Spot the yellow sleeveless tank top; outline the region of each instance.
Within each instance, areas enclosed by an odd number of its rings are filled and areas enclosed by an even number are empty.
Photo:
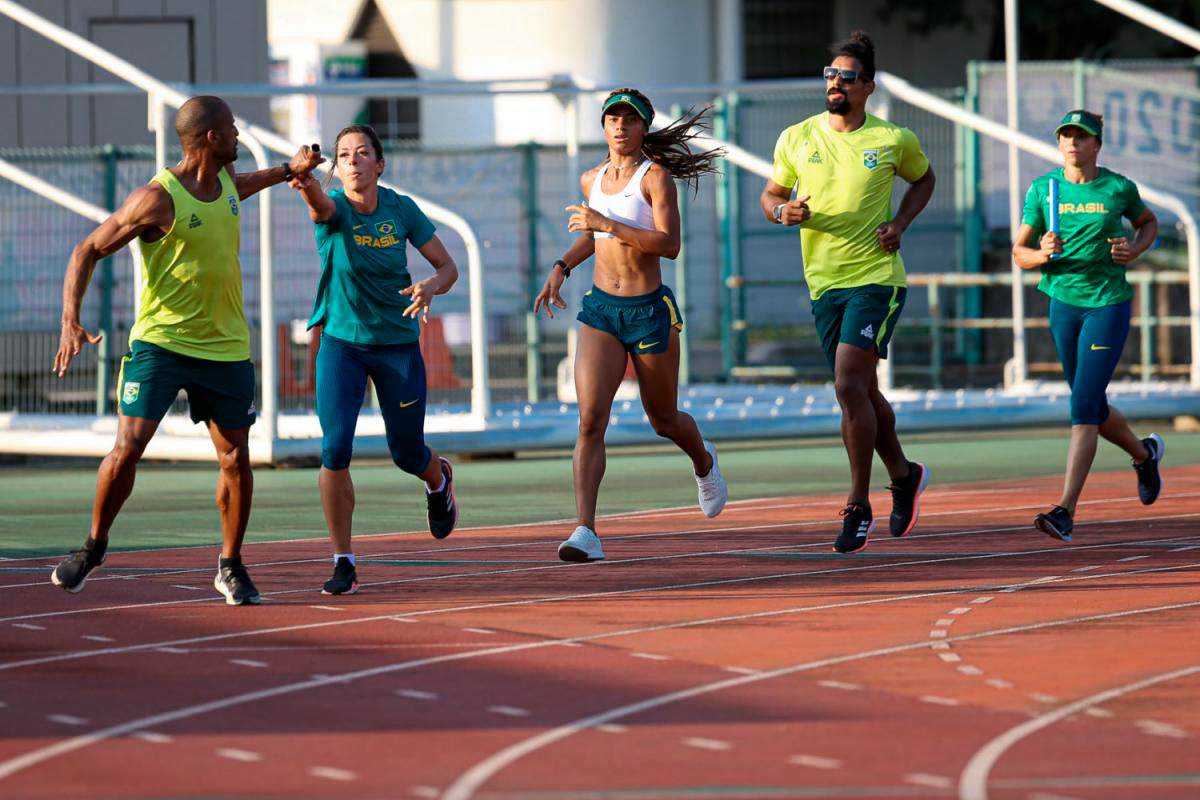
[[[143,282],[138,317],[130,335],[130,342],[142,340],[186,356],[218,361],[240,361],[250,359],[249,334],[243,306],[242,281],[239,259],[240,231],[240,206],[235,183],[225,168],[219,174],[221,193],[213,202],[202,202],[190,194],[169,169],[164,169],[151,180],[170,194],[174,205],[174,223],[165,236],[153,243],[141,242]]]

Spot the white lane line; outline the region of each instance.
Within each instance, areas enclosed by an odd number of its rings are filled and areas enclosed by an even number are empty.
[[[421,690],[405,689],[396,690],[397,695],[410,699],[423,700],[437,700],[440,696],[436,693]]]
[[[930,650],[938,650],[942,651],[951,649],[950,644],[944,641],[936,641],[930,643]]]
[[[858,684],[844,682],[832,680],[823,680],[818,681],[818,685],[828,688],[851,691],[862,689],[862,686]]]
[[[573,641],[564,640],[557,642],[557,646],[568,647],[583,647],[583,644]]]
[[[354,781],[358,777],[356,773],[348,770],[324,766],[315,766],[308,769],[307,772],[310,776],[331,780],[345,782]]]
[[[158,652],[173,654],[185,654],[190,651],[186,649],[172,646],[155,646],[151,648]],[[140,646],[139,649],[143,649]]]
[[[422,798],[429,800],[435,800],[441,796],[441,790],[434,787],[426,786],[415,786],[410,788],[409,794],[415,797]]]
[[[470,627],[461,628],[464,632],[480,634],[490,635],[496,632],[491,630],[480,628]]]
[[[1103,565],[1096,564],[1094,565],[1089,565],[1073,569],[1071,572],[1075,573],[1079,573],[1091,571],[1097,569],[1103,568]]]
[[[1027,796],[1026,800],[1079,800],[1078,798],[1069,796],[1039,792],[1034,792]]]
[[[76,726],[83,726],[89,723],[88,719],[70,715],[60,714],[47,715],[46,719],[53,722],[65,725]]]
[[[948,636],[948,632],[943,629],[935,629],[929,631],[928,638],[945,638]]]
[[[1174,738],[1189,738],[1191,734],[1187,731],[1173,724],[1161,722],[1153,720],[1138,720],[1134,724],[1146,734]]]
[[[200,587],[178,584],[172,584],[171,587],[180,589],[184,590],[195,591],[203,591],[208,587]]]
[[[788,757],[788,763],[800,766],[804,766],[819,769],[840,769],[843,762],[837,759],[803,754],[799,754]]]
[[[421,667],[555,646],[558,642],[541,640],[523,644],[511,644],[388,664],[342,674],[331,680],[305,680],[220,698],[139,718],[51,744],[0,762],[0,780],[45,761],[130,732],[267,699],[324,687],[336,682],[346,683]],[[643,710],[716,691],[794,673],[876,657],[927,648],[925,640],[810,662],[752,675],[736,677],[669,694],[574,721],[508,747],[466,771],[450,789],[458,793],[446,796],[446,800],[467,797],[496,770],[532,751],[584,729]],[[824,610],[908,601],[966,591],[966,589],[912,594],[685,621],[574,637],[574,641],[596,641],[619,637]],[[1043,622],[960,635],[954,641],[967,641],[1062,626],[1200,606],[1200,601],[1195,601]],[[1200,566],[1199,563],[1116,572],[1114,576],[1175,571]],[[1088,578],[1065,578],[1064,583]]]
[[[957,607],[947,612],[952,615],[958,615],[960,616],[969,613],[973,610],[970,606],[966,607]]]
[[[0,702],[0,710],[8,708],[8,703],[1,701]]]
[[[956,706],[960,704],[958,700],[937,696],[925,695],[920,697],[920,701],[932,704],[948,706]]]
[[[713,751],[726,751],[732,749],[732,744],[726,741],[697,737],[691,737],[683,740],[683,744],[692,747]]]
[[[606,723],[608,724],[597,725],[596,730],[608,733],[616,734],[628,732],[629,728],[624,725],[613,723]]]
[[[221,757],[241,762],[250,763],[262,761],[263,759],[262,755],[256,752],[234,748],[221,748],[216,750],[216,754]]]
[[[962,772],[959,781],[959,800],[988,800],[987,781],[992,768],[1004,753],[1025,738],[1059,721],[1088,708],[1160,683],[1188,676],[1200,672],[1200,664],[1151,677],[1143,680],[1103,691],[1038,716],[1012,728],[988,742],[973,755]]]
[[[962,660],[959,654],[951,652],[947,652],[943,653],[939,653],[939,658],[945,662],[959,662]]]
[[[962,674],[975,676],[983,674],[983,670],[978,667],[971,665],[962,665],[955,668]]]
[[[750,668],[735,666],[729,666],[721,668],[725,671],[737,674],[749,675],[756,674],[759,670]]]
[[[1174,548],[1167,551],[1169,552],[1182,552],[1190,550],[1200,549],[1200,545],[1189,545],[1189,546]]]
[[[46,630],[46,627],[40,625],[28,623],[14,623],[13,626],[14,627],[27,630],[32,630],[37,631]]]
[[[159,744],[166,744],[175,741],[171,736],[153,731],[139,731],[132,734],[133,737],[150,743]]]
[[[344,612],[347,608],[325,605],[310,605],[309,607],[313,609],[326,611],[337,612]]]
[[[264,668],[270,665],[268,662],[259,661],[250,659],[230,659],[228,663],[253,668]]]
[[[633,657],[650,660],[661,661],[670,660],[669,656],[651,653],[639,652],[633,652],[629,654]]]
[[[393,621],[404,623],[417,623],[420,621],[409,617],[399,616],[394,617],[387,617]]]
[[[80,638],[87,640],[108,643],[116,641],[114,638],[101,635],[84,635]]]
[[[942,618],[935,621],[935,626],[940,627],[948,627],[954,624],[956,620],[951,618]]]
[[[1047,704],[1053,704],[1059,702],[1059,698],[1055,696],[1038,692],[1028,693],[1028,697],[1040,703]]]
[[[1141,560],[1150,558],[1150,555],[1136,555],[1117,559],[1116,558],[1116,563],[1123,563]]]
[[[523,717],[528,716],[532,713],[529,710],[517,707],[501,705],[495,705],[486,707],[489,712],[505,716],[518,717]]]
[[[1096,706],[1084,710],[1084,713],[1090,716],[1101,718],[1112,718],[1115,716],[1114,712],[1104,708]]]
[[[950,777],[944,776],[921,773],[911,773],[904,777],[905,782],[915,785],[933,788],[951,788],[953,785],[953,781]]]
[[[987,684],[995,688],[1002,689],[1009,689],[1013,688],[1014,684],[1006,680],[997,678],[986,679]]]
[[[596,725],[685,700],[770,679],[857,661],[921,649],[927,646],[927,642],[919,641],[788,666],[752,676],[734,677],[661,695],[578,719],[514,743],[494,753],[459,775],[443,794],[442,800],[469,800],[481,786],[498,773],[530,754]],[[1188,602],[1007,627],[957,636],[955,641],[970,641],[1090,622],[1199,607],[1200,601]],[[36,758],[34,764],[65,751],[60,750],[41,755],[37,752],[25,755],[18,768],[28,766],[28,759]],[[7,764],[0,763],[0,779],[6,777]],[[93,742],[82,742],[69,749],[74,750]]]
[[[993,596],[982,596],[969,601],[973,604],[984,604],[990,602],[995,599]]]

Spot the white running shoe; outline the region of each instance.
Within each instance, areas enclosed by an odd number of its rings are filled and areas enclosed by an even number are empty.
[[[585,525],[577,527],[568,539],[561,543],[558,549],[559,558],[564,561],[575,562],[586,562],[604,560],[604,555],[600,540],[596,533]]]
[[[718,515],[724,507],[728,498],[727,484],[720,471],[715,446],[708,440],[703,441],[705,449],[710,455],[712,459],[712,466],[708,474],[704,476],[695,475],[698,488],[699,505],[704,514],[710,518]]]

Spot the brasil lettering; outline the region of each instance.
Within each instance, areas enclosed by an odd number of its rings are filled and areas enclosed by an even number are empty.
[[[386,248],[401,244],[401,240],[393,234],[389,234],[378,238],[372,237],[368,235],[362,235],[354,234],[355,244],[359,246],[378,248]]]
[[[1099,213],[1104,214],[1108,212],[1105,204],[1101,202],[1082,203],[1078,204],[1067,202],[1063,202],[1058,205],[1059,214],[1084,213]]]

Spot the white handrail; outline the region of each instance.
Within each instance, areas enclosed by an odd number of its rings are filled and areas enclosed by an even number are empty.
[[[1009,128],[912,86],[908,81],[888,73],[878,73],[877,80],[885,89],[910,104],[996,139],[1015,144],[1022,150],[1054,163],[1061,163],[1061,156],[1056,147],[1021,132]],[[1177,196],[1139,182],[1139,190],[1143,198],[1175,214],[1184,228],[1187,245],[1187,258],[1189,279],[1190,333],[1192,359],[1190,379],[1191,386],[1200,387],[1200,226],[1187,204]]]
[[[472,339],[472,415],[481,427],[490,414],[490,396],[488,389],[487,336],[483,288],[483,273],[480,248],[473,230],[461,216],[437,204],[414,195],[410,195],[431,218],[443,222],[463,238],[468,257],[469,299]],[[156,96],[158,101],[177,108],[189,99],[187,95],[72,32],[53,23],[10,0],[0,0],[0,12],[63,47]],[[294,152],[300,146],[245,120],[234,118],[240,129],[249,134],[245,141],[256,156],[266,154],[250,140],[256,139],[273,150],[287,154]],[[268,351],[268,339],[274,342],[274,330],[264,317],[262,321],[262,360],[277,358],[273,345]],[[262,225],[264,238],[260,266],[270,267],[270,224]],[[274,441],[275,409],[271,409],[272,418],[267,425],[270,443]],[[261,279],[269,294],[271,277],[264,274]],[[267,166],[267,161],[260,161],[260,169]],[[267,376],[265,370],[263,377],[265,388]],[[277,392],[277,385],[272,384],[272,391]],[[264,406],[268,400],[264,390]],[[262,204],[269,209],[269,200]],[[269,411],[264,407],[264,418]]]
[[[1132,0],[1094,0],[1099,3],[1131,19],[1179,41],[1200,52],[1200,32],[1181,23],[1153,9]]]

